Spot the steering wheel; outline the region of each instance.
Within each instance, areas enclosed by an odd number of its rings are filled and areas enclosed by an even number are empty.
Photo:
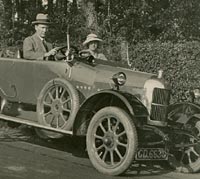
[[[95,62],[95,58],[94,57],[89,50],[83,50],[79,52],[79,57],[84,60],[88,63],[90,64],[94,64]]]
[[[69,50],[67,46],[63,46],[61,47],[57,47],[57,54],[54,56],[55,60],[56,61],[63,60],[67,62],[71,62],[75,59],[73,58],[78,55],[78,51],[77,47],[73,46],[72,47],[71,45]]]

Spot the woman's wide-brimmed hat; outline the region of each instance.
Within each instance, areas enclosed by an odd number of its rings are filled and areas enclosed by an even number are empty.
[[[102,42],[102,39],[98,38],[96,34],[89,34],[86,39],[83,43],[83,45],[87,45],[89,42],[94,41]]]
[[[39,24],[43,24],[47,25],[51,24],[49,18],[48,19],[48,14],[44,14],[41,13],[37,14],[36,19],[36,20],[31,23],[34,25]]]

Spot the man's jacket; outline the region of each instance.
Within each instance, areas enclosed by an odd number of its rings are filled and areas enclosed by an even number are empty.
[[[51,43],[45,42],[46,44],[46,49],[42,41],[39,36],[35,33],[35,34],[26,38],[25,39],[23,43],[23,56],[25,59],[36,60],[44,60],[44,54],[53,48],[53,45]]]

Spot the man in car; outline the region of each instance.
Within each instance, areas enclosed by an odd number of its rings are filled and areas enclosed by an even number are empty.
[[[35,31],[36,31],[33,35],[26,38],[25,39],[23,43],[23,56],[25,59],[34,60],[48,60],[54,56],[57,52],[57,48],[53,48],[53,46],[51,43],[47,42],[45,38],[47,33],[50,22],[48,18],[48,16],[49,15],[40,13],[36,15],[36,20],[31,23],[35,26]]]

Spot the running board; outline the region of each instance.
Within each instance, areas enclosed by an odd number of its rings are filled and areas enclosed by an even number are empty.
[[[17,117],[8,116],[3,114],[0,114],[0,119],[2,119],[8,121],[19,123],[24,124],[29,126],[33,126],[34,127],[43,129],[56,132],[69,135],[73,135],[73,133],[74,132],[65,130],[61,129],[58,129],[42,125],[39,124],[35,122],[31,122],[25,119],[24,119]]]

